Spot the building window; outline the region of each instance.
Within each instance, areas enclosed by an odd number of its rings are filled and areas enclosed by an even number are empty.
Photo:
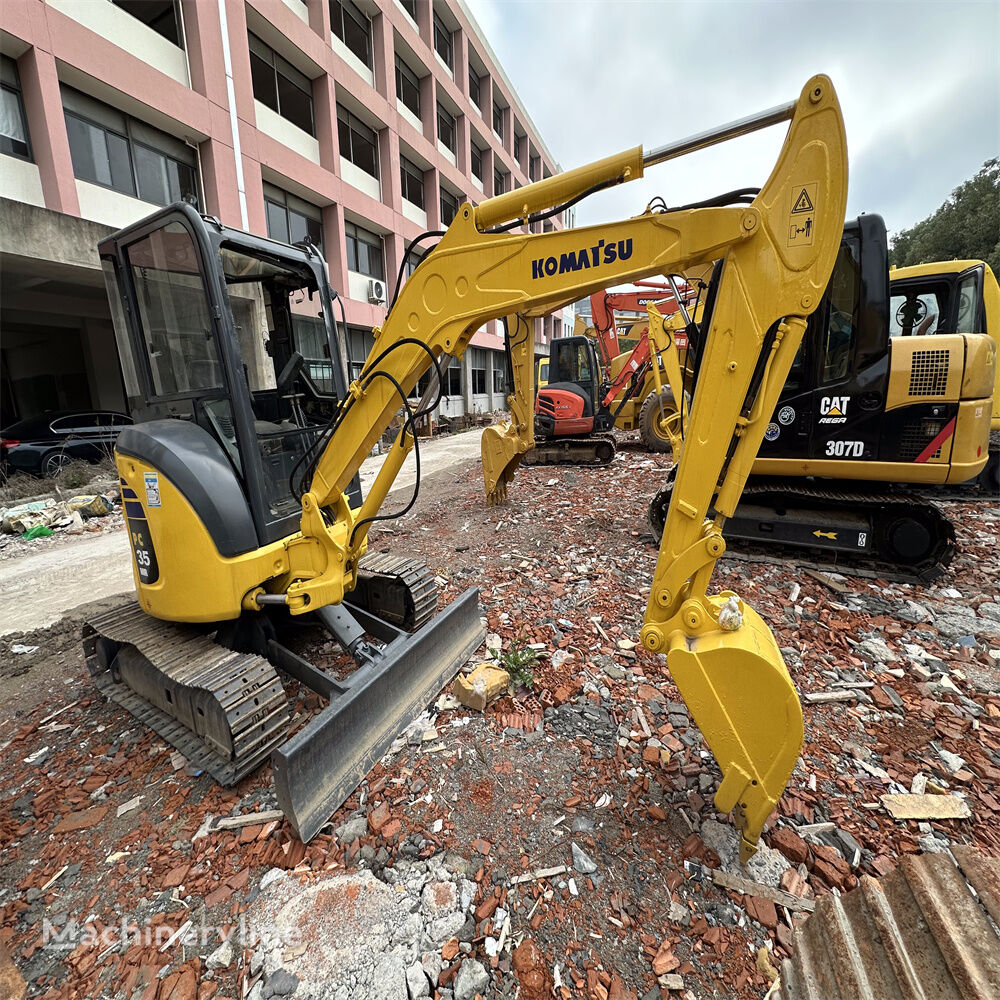
[[[438,139],[442,143],[452,152],[456,152],[456,122],[454,117],[438,102],[437,109],[437,119]]]
[[[248,32],[253,92],[256,99],[299,128],[315,136],[311,82],[308,78],[275,52],[253,33]]]
[[[474,143],[470,143],[470,162],[472,175],[481,182],[483,178],[483,165],[482,163],[483,153]]]
[[[19,78],[15,61],[5,56],[0,56],[0,152],[30,160],[31,154],[27,121],[22,98]]]
[[[162,206],[178,201],[186,201],[196,206],[199,202],[196,178],[196,155],[194,150],[181,141],[75,91],[65,88],[62,92],[65,119],[75,177]]]
[[[514,146],[513,151],[515,160],[520,161],[524,136],[518,135],[515,130],[514,141]]]
[[[345,222],[345,230],[348,268],[358,273],[385,281],[383,255],[383,245],[381,237],[351,222]]]
[[[462,396],[462,369],[461,362],[457,359],[453,359],[450,364],[444,375],[444,396]]]
[[[506,395],[506,381],[505,364],[503,359],[503,355],[499,352],[494,352],[492,372],[493,380],[493,394]]]
[[[322,251],[323,245],[323,234],[320,209],[313,205],[265,182],[263,186],[266,210],[268,236],[285,243],[310,242]]]
[[[536,182],[539,178],[540,170],[540,158],[537,156],[531,156],[529,160],[529,179]]]
[[[378,166],[377,135],[375,131],[340,105],[337,105],[338,131],[341,156],[377,179],[379,175]]]
[[[419,80],[409,67],[403,62],[397,53],[395,57],[395,76],[397,97],[416,117],[420,118],[420,84]]]
[[[493,107],[493,128],[495,133],[502,139],[504,138],[504,123],[503,116],[504,108],[494,100]]]
[[[405,270],[405,274],[407,278],[411,276],[422,260],[426,251],[422,252],[418,247],[408,252],[406,257]]]
[[[112,0],[113,4],[145,24],[157,33],[175,45],[183,48],[183,42],[180,30],[180,23],[175,0]]]
[[[480,86],[481,88],[480,78],[477,71],[470,61],[468,69],[468,80],[470,100],[479,108],[481,102]]]
[[[358,59],[370,69],[372,68],[371,20],[350,0],[329,0],[329,5],[332,31]]]
[[[440,190],[440,206],[441,224],[449,226],[457,214],[458,208],[458,198],[452,195],[442,186]]]
[[[449,69],[453,69],[453,54],[452,33],[446,25],[440,15],[435,12],[433,18],[434,48]]]
[[[471,378],[472,376],[472,390],[473,394],[481,395],[487,393],[486,382],[486,365],[487,363],[486,350],[482,348],[470,348]]]
[[[416,0],[400,0],[402,6],[415,24],[417,21],[417,9]]]
[[[350,363],[350,373],[352,381],[360,377],[364,364],[374,345],[374,339],[372,331],[350,326],[347,331],[347,346]]]
[[[401,154],[400,159],[402,197],[423,210],[424,206],[424,183],[422,170]]]
[[[498,169],[494,169],[493,181],[494,183],[494,195],[498,195],[503,193],[507,190],[506,185],[507,175],[502,171]]]

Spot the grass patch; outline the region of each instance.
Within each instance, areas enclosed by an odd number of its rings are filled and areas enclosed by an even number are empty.
[[[491,652],[498,665],[509,673],[513,687],[519,685],[533,691],[535,681],[534,668],[537,662],[537,652],[524,643],[514,641],[506,652],[492,650]]]

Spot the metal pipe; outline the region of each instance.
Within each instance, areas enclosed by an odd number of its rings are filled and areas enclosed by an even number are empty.
[[[797,104],[795,100],[720,126],[665,145],[644,153],[642,162],[644,168],[670,160],[711,146],[792,119]]]
[[[287,595],[281,594],[275,594],[259,593],[254,597],[258,606],[271,605],[282,605],[287,604]]]

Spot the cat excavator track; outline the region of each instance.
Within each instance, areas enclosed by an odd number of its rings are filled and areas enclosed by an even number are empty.
[[[816,488],[793,480],[777,481],[758,480],[747,485],[733,517],[726,521],[725,538],[768,547],[778,545],[824,551],[857,563],[863,559],[863,568],[876,575],[887,573],[898,579],[929,583],[944,573],[955,552],[954,527],[944,514],[920,495],[903,491],[888,491],[877,494]],[[673,488],[672,478],[654,497],[649,506],[649,522],[657,541],[660,537]],[[837,569],[833,563],[823,568]],[[740,553],[729,553],[739,559]]]
[[[592,467],[608,466],[613,462],[617,449],[613,436],[608,434],[595,434],[585,437],[554,437],[536,441],[535,446],[522,457],[521,464],[527,466],[573,465]]]

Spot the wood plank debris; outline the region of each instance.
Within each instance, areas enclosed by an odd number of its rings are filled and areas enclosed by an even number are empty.
[[[713,871],[712,880],[716,885],[748,895],[768,900],[786,907],[790,910],[794,911],[810,913],[815,909],[815,901],[738,876],[732,875],[718,869]]]
[[[569,869],[564,865],[559,865],[554,867],[538,870],[513,877],[510,881],[512,885],[548,878],[565,873]]]
[[[233,830],[252,825],[262,825],[285,818],[282,810],[267,810],[256,813],[234,816],[222,817],[216,821],[213,827],[214,830]]]

